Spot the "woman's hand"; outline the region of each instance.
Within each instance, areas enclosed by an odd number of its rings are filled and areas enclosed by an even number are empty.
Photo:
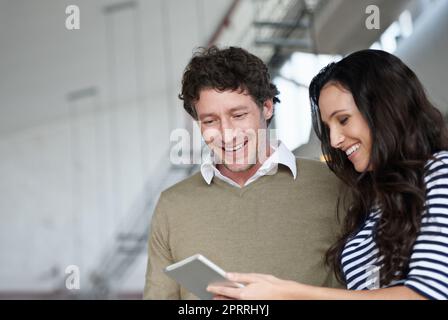
[[[307,285],[292,281],[282,280],[271,275],[259,274],[228,273],[227,278],[232,281],[244,284],[244,288],[236,288],[221,286],[211,285],[206,289],[211,293],[215,294],[214,299],[229,299],[252,300],[271,300],[280,299],[284,300],[291,299],[314,299],[331,300],[336,299],[340,300],[345,299],[350,300],[367,299],[371,300],[402,299],[424,299],[426,298],[410,288],[403,286],[396,286],[387,288],[372,290],[352,290],[328,288]]]
[[[282,280],[271,275],[250,273],[251,274],[237,273],[228,273],[227,278],[231,281],[240,283],[246,286],[242,288],[237,288],[222,286],[211,285],[206,289],[215,295],[214,299],[228,299],[251,300],[271,300],[280,299],[284,300],[289,299],[294,299],[293,294],[299,290],[300,284],[293,281]]]

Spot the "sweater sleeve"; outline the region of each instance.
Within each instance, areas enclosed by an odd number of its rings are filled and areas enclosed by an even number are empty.
[[[148,241],[148,258],[146,275],[143,299],[159,300],[166,299],[180,299],[180,288],[178,284],[166,275],[163,271],[164,268],[174,262],[168,240],[168,233],[169,229],[168,220],[166,216],[166,209],[164,194],[162,193],[155,209],[151,223],[151,226]]]
[[[448,152],[443,152],[437,156],[438,160],[430,162],[427,166],[427,173],[425,178],[426,188],[426,202],[425,206],[426,210],[422,217],[421,229],[413,248],[409,268],[409,272],[404,285],[410,288],[429,299],[448,299]]]

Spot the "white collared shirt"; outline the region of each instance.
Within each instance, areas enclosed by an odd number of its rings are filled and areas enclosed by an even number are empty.
[[[292,174],[295,180],[297,175],[296,159],[294,155],[281,141],[277,149],[273,147],[274,151],[271,155],[260,167],[254,175],[245,182],[244,187],[255,181],[259,178],[265,175],[272,175],[277,172],[278,164],[282,164],[288,167]],[[207,184],[210,184],[214,176],[236,187],[241,188],[240,185],[231,179],[221,174],[221,173],[216,167],[213,161],[213,156],[211,152],[208,152],[205,156],[201,165],[200,171]]]

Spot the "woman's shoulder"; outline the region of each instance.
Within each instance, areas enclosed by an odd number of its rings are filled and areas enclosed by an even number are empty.
[[[425,171],[424,180],[426,188],[427,198],[433,199],[433,201],[442,201],[444,206],[448,207],[448,151],[444,150],[434,154],[432,158],[428,160],[425,167]],[[448,213],[448,209],[446,212]]]
[[[440,151],[439,151],[433,154],[433,158],[435,159],[439,159],[444,160],[448,162],[448,150],[442,150]],[[428,160],[430,161],[433,159]]]
[[[427,176],[431,175],[438,172],[448,172],[448,150],[443,150],[438,152],[434,153],[432,158],[428,159],[425,165],[426,175]]]

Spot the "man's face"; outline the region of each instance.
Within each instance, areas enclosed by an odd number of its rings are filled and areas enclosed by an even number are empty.
[[[265,102],[262,111],[246,91],[225,91],[221,92],[214,89],[203,89],[200,93],[198,101],[195,105],[202,134],[206,143],[213,151],[218,162],[223,165],[232,172],[240,172],[248,170],[257,164],[258,157],[259,129],[267,129],[266,121],[272,117],[273,109],[273,103],[269,99]],[[260,146],[264,145],[266,140],[264,137],[264,141],[260,141]]]

